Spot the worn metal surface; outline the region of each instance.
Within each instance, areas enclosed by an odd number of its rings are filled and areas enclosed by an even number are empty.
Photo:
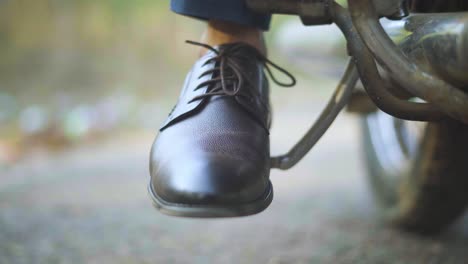
[[[331,18],[330,9],[331,0],[246,0],[248,7],[258,12],[263,13],[271,13],[286,14],[299,15],[304,23],[304,24],[309,25],[329,24],[332,22]]]
[[[377,65],[369,51],[353,28],[351,18],[347,11],[334,2],[330,7],[328,1],[291,1],[253,0],[249,2],[250,7],[263,12],[295,14],[303,15],[312,10],[319,10],[320,16],[325,17],[333,13],[336,22],[346,36],[349,43],[350,51],[359,69],[364,86],[368,94],[375,104],[384,111],[399,118],[420,121],[437,121],[443,119],[445,115],[430,103],[419,103],[409,102],[405,99],[396,98],[388,89],[389,84],[382,79],[377,69]],[[357,76],[353,76],[349,73],[356,70],[348,65],[348,70],[333,97],[320,117],[306,134],[288,153],[271,159],[271,167],[285,170],[290,168],[303,158],[306,153],[313,147],[327,130],[337,115],[349,100],[353,88],[357,80]],[[414,43],[416,39],[418,46],[425,42],[426,36],[439,32],[443,24],[447,32],[447,27],[461,24],[459,19],[451,19],[451,24],[445,19],[436,20],[436,25],[442,25],[435,28],[423,27],[422,19],[413,17],[408,21],[414,21],[408,27],[418,31],[415,39],[407,40],[408,46],[414,49]],[[463,29],[461,34],[451,34],[456,39],[452,42],[458,44],[460,39],[464,40]],[[429,46],[428,51],[433,53],[435,45],[429,45],[440,42],[440,37],[436,40],[425,46]],[[447,60],[438,56],[436,60],[439,64]],[[457,53],[448,55],[455,56],[460,55],[461,50]],[[403,1],[399,1],[399,7],[403,6]],[[326,12],[320,8],[326,6]],[[334,12],[327,11],[332,8]],[[462,62],[456,66],[467,63]],[[446,55],[447,52],[439,52]],[[342,96],[343,92],[348,96]],[[343,89],[344,85],[348,88]]]
[[[378,15],[388,17],[394,19],[399,19],[404,17],[408,15],[409,14],[408,1],[406,0],[372,0],[376,9]]]
[[[459,87],[467,87],[467,61],[468,26],[466,14],[455,15],[438,15],[414,16],[402,21],[396,22],[404,29],[399,32],[411,32],[407,35],[398,37],[403,38],[401,51],[387,35],[377,19],[381,16],[386,16],[392,18],[402,18],[408,14],[407,1],[401,0],[384,1],[380,0],[348,0],[349,9],[351,13],[352,21],[342,21],[341,30],[346,28],[350,49],[357,53],[356,60],[363,78],[363,82],[369,95],[379,108],[396,117],[412,120],[425,121],[435,121],[443,118],[442,112],[455,119],[468,123],[468,96]],[[311,24],[315,21],[329,21],[331,16],[337,18],[335,7],[339,7],[337,3],[325,0],[248,0],[249,7],[259,12],[291,14],[297,14],[303,18],[312,17]],[[395,97],[380,76],[373,57],[386,69],[395,87],[403,88],[416,97],[422,98],[428,104],[416,104]],[[346,23],[354,24],[355,28],[351,29]],[[408,53],[407,58],[402,52]]]
[[[386,84],[380,75],[374,58],[370,52],[363,43],[360,37],[352,25],[351,18],[347,10],[338,5],[334,5],[334,21],[343,32],[349,44],[350,53],[354,58],[360,74],[361,80],[368,95],[381,110],[393,116],[403,119],[419,121],[437,121],[443,119],[444,115],[430,104],[426,103],[415,103],[400,99],[396,97],[386,89]]]
[[[383,24],[385,30],[405,54],[410,59],[424,70],[435,74],[444,80],[457,87],[464,88],[468,88],[468,13],[461,13],[420,14],[412,15],[400,21],[388,21]]]
[[[468,95],[459,89],[430,73],[424,71],[403,54],[388,36],[380,24],[375,9],[370,0],[348,0],[349,9],[353,19],[353,23],[366,45],[379,62],[392,76],[400,85],[418,97],[432,103],[451,117],[462,122],[468,123]]]
[[[328,24],[332,22],[331,17],[331,6],[334,1],[330,0],[246,0],[248,7],[251,9],[261,13],[271,13],[299,15],[306,26],[307,25]],[[371,0],[373,1],[379,15],[391,18],[399,19],[408,15],[408,9],[407,0]]]

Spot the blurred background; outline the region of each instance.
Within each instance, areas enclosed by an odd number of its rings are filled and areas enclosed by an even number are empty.
[[[189,64],[195,58],[193,50],[182,45],[185,38],[197,39],[202,27],[201,23],[190,23],[178,19],[167,10],[167,2],[146,0],[130,1],[107,0],[93,1],[7,1],[0,1],[0,92],[0,147],[0,164],[12,162],[36,147],[51,149],[67,147],[76,143],[114,135],[109,131],[157,128],[158,120],[149,117],[160,112],[166,112],[174,99],[163,100],[175,94]]]
[[[466,257],[467,228],[462,225],[451,234],[436,240],[411,237],[386,228],[378,220],[366,183],[359,139],[358,118],[345,112],[312,152],[295,168],[287,172],[272,171],[276,197],[267,212],[247,218],[215,220],[180,219],[164,216],[154,210],[146,193],[148,174],[148,152],[160,125],[175,102],[186,74],[197,56],[197,48],[184,44],[185,39],[198,40],[203,29],[203,22],[177,16],[168,11],[168,1],[150,0],[0,0],[0,263],[457,263]],[[335,27],[304,28],[296,18],[276,16],[267,38],[271,59],[291,71],[299,78],[298,86],[292,89],[272,88],[274,120],[271,136],[273,154],[286,152],[313,122],[331,94],[345,64],[344,42]]]
[[[6,1],[0,1],[0,133],[0,164],[14,162],[36,147],[52,150],[71,146],[77,143],[115,135],[116,129],[123,131],[148,129],[156,132],[161,117],[175,103],[175,99],[187,71],[196,58],[196,48],[184,44],[185,39],[198,40],[203,29],[203,23],[174,15],[168,11],[168,1],[141,0],[57,1],[46,0],[30,1]],[[287,46],[291,43],[283,43],[289,30],[275,34],[279,30],[277,24],[285,24],[286,18],[280,19],[272,26],[275,30],[268,35],[270,40],[279,34],[277,46]]]

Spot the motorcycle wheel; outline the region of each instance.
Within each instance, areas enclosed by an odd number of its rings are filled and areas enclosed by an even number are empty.
[[[371,187],[382,209],[383,219],[405,230],[422,234],[433,234],[442,230],[463,214],[468,202],[468,126],[454,121],[448,121],[437,123],[414,122],[397,119],[382,112],[378,111],[362,117],[363,139]]]

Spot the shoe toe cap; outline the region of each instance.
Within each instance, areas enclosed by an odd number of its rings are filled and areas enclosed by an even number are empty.
[[[197,205],[221,205],[247,203],[259,198],[267,189],[269,185],[268,175],[269,171],[259,164],[263,162],[255,162],[243,160],[242,158],[236,158],[204,153],[194,158],[193,154],[188,157],[180,156],[177,158],[172,158],[165,163],[158,163],[158,161],[152,161],[151,171],[152,178],[151,183],[151,187],[159,198],[168,203]]]

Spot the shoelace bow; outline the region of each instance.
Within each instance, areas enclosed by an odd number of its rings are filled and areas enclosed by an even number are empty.
[[[246,47],[242,44],[229,46],[229,47],[221,49],[220,51],[207,44],[187,40],[186,43],[203,47],[212,51],[217,55],[206,61],[204,65],[214,61],[219,65],[202,73],[198,78],[201,78],[209,74],[215,74],[216,77],[201,83],[194,89],[196,90],[208,86],[207,92],[204,94],[196,96],[188,102],[190,103],[203,98],[219,95],[220,96],[248,96],[243,94],[239,93],[243,85],[246,81],[252,84],[252,82],[244,72],[238,62],[234,59],[236,52],[242,47]],[[296,84],[296,80],[294,76],[286,70],[271,61],[259,52],[256,52],[257,59],[262,62],[268,74],[273,82],[282,87],[291,87]],[[284,83],[277,80],[269,66],[274,68],[285,75],[290,79],[290,83]],[[227,76],[226,72],[231,73]],[[253,92],[253,89],[248,89],[252,92]]]

